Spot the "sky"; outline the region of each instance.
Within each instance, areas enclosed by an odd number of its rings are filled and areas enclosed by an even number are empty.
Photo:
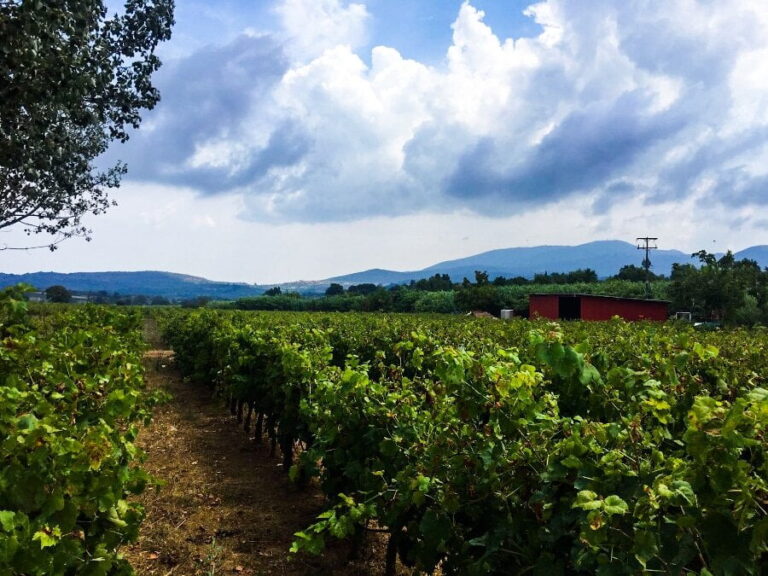
[[[138,270],[165,270],[225,281],[268,283],[318,279],[373,268],[410,270],[492,249],[655,236],[663,249],[723,251],[768,243],[768,7],[766,0],[598,0],[584,1],[454,0],[177,0],[175,35],[159,49],[164,65],[154,78],[163,98],[127,143],[112,146],[100,163],[127,162],[128,173],[112,196],[119,205],[85,223],[93,229],[92,242],[72,238],[56,249],[0,252],[3,272]],[[19,230],[2,230],[0,247],[30,243]]]

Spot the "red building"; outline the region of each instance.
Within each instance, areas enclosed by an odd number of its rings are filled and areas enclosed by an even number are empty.
[[[632,321],[637,320],[650,320],[663,321],[668,318],[668,302],[659,300],[647,300],[583,294],[531,294],[529,301],[529,315],[532,319],[538,317],[551,319],[604,321],[616,316]]]

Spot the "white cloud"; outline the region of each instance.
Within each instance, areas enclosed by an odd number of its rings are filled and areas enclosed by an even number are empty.
[[[442,65],[431,66],[405,58],[392,47],[375,46],[369,55],[358,52],[367,39],[370,16],[364,4],[335,0],[284,0],[276,7],[282,23],[283,45],[266,36],[241,36],[225,47],[205,50],[176,67],[163,92],[175,107],[149,117],[152,131],[138,136],[150,144],[137,172],[146,171],[145,179],[193,186],[203,193],[245,193],[245,218],[278,222],[348,221],[378,215],[388,216],[469,209],[494,216],[586,194],[597,194],[603,210],[614,197],[614,182],[643,181],[657,192],[647,202],[687,197],[703,181],[715,181],[710,188],[716,202],[745,204],[766,201],[760,195],[768,97],[765,63],[768,52],[768,10],[762,2],[745,0],[724,3],[674,0],[650,9],[642,1],[595,0],[587,11],[577,0],[547,0],[525,10],[543,29],[537,37],[500,39],[470,1],[460,6]],[[185,84],[199,59],[214,76]],[[166,163],[150,173],[162,157]]]
[[[459,8],[442,62],[430,65],[404,57],[392,46],[376,46],[364,54],[361,47],[370,43],[372,14],[361,0],[283,0],[272,30],[253,15],[265,13],[265,4],[242,1],[243,13],[199,3],[180,3],[179,17],[198,16],[201,23],[179,34],[173,57],[157,78],[164,99],[127,146],[114,151],[129,162],[130,173],[116,196],[121,205],[92,221],[94,240],[64,242],[58,251],[3,252],[3,271],[57,270],[162,269],[226,280],[265,282],[320,278],[376,267],[406,270],[499,247],[578,243],[609,238],[628,240],[648,234],[661,237],[663,248],[726,250],[768,242],[768,222],[760,215],[768,199],[768,2],[757,0],[722,2],[671,0],[652,5],[640,0],[592,0],[587,10],[579,0],[545,0],[525,10],[543,29],[538,37],[501,39],[469,0]],[[0,246],[30,243],[19,231],[0,231]],[[221,22],[221,33],[211,31],[210,22]]]
[[[533,19],[542,27],[543,31],[539,36],[538,40],[545,46],[550,48],[554,47],[562,41],[564,34],[564,28],[562,24],[564,19],[559,8],[559,4],[555,2],[544,2],[530,5],[523,13]]]
[[[282,0],[275,8],[281,19],[284,32],[287,37],[287,51],[295,58],[302,61],[319,56],[326,50],[341,46],[349,46],[355,48],[365,44],[367,37],[366,23],[369,15],[364,4],[356,3],[347,3],[340,0]]]
[[[768,122],[768,45],[758,49],[742,52],[737,58],[729,77],[729,84],[732,101],[729,122],[725,127],[725,133],[737,133],[744,130],[748,130],[757,125],[765,126]]]

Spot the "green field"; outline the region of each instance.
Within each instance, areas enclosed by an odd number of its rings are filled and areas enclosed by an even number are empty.
[[[141,424],[147,422],[158,397],[145,393],[141,357],[144,347],[140,330],[142,319],[139,313],[97,308],[39,307],[30,315],[19,290],[11,289],[0,296],[0,453],[0,575],[103,575],[132,574],[131,568],[119,553],[119,548],[137,537],[144,510],[128,497],[141,492],[149,479],[137,464],[142,456],[134,442]]]
[[[761,329],[700,333],[683,324],[505,322],[448,317],[384,315],[199,312],[171,314],[164,319],[166,337],[176,352],[178,364],[192,381],[215,387],[244,418],[254,418],[280,448],[296,482],[318,479],[329,504],[316,523],[297,534],[293,550],[320,553],[329,538],[357,539],[368,529],[388,532],[388,571],[393,574],[396,555],[403,563],[428,572],[439,566],[444,574],[635,574],[643,572],[714,574],[762,574],[768,561],[768,464],[765,455],[768,414],[768,332]]]
[[[272,439],[293,482],[318,486],[326,496],[326,510],[295,537],[292,552],[321,554],[331,539],[361,542],[367,531],[386,533],[386,572],[394,575],[396,560],[419,571],[449,574],[764,574],[768,559],[768,468],[765,433],[768,422],[768,331],[763,329],[698,332],[686,324],[497,321],[459,317],[370,314],[267,313],[165,310],[153,312],[189,381],[207,395],[212,387],[240,417]],[[28,313],[24,301],[6,293],[2,308],[0,359],[3,380],[0,419],[4,458],[0,478],[0,574],[131,574],[119,548],[137,537],[144,510],[128,496],[141,491],[148,478],[136,465],[138,425],[147,421],[158,397],[145,393],[141,365],[143,315],[136,310],[42,306]]]

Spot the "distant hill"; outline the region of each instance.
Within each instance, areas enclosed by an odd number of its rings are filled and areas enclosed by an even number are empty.
[[[466,277],[473,281],[475,270],[487,271],[491,279],[497,276],[511,277],[520,276],[530,278],[539,273],[562,273],[590,267],[602,278],[614,275],[625,265],[641,265],[644,255],[634,244],[620,241],[597,241],[575,246],[545,246],[498,249],[459,259],[441,262],[421,270],[408,272],[400,272],[377,269],[326,279],[327,283],[336,282],[345,285],[371,282],[384,285],[402,283],[429,277],[435,274],[448,274],[455,283]],[[669,275],[673,263],[694,263],[689,254],[676,250],[653,250],[651,254],[652,270],[657,273]],[[764,259],[768,266],[768,249]]]
[[[757,245],[735,253],[734,255],[737,260],[746,259],[754,260],[763,268],[768,267],[768,245]]]
[[[413,279],[427,278],[435,273],[428,273],[424,270],[420,271],[403,272],[393,271],[382,269],[370,269],[370,270],[349,274],[328,279],[326,282],[333,282],[345,285],[370,283],[384,285],[406,283]]]
[[[380,269],[373,269],[321,280],[279,283],[283,291],[295,291],[305,294],[322,294],[331,283],[338,283],[344,286],[367,283],[386,286],[394,284],[402,284],[439,274],[448,274],[455,283],[466,277],[474,281],[474,271],[479,270],[486,271],[491,279],[497,276],[530,278],[539,273],[562,273],[590,267],[602,278],[614,275],[624,266],[630,264],[640,266],[644,255],[634,244],[620,241],[597,241],[576,246],[546,246],[498,249],[455,260],[444,261],[420,270],[403,272]],[[40,272],[18,275],[0,273],[0,287],[26,282],[42,290],[53,285],[62,285],[73,291],[119,293],[125,295],[163,296],[170,299],[185,299],[204,296],[216,299],[234,299],[261,295],[270,285],[261,286],[242,283],[215,282],[203,278],[166,272],[145,271],[141,272],[89,272],[70,273]],[[690,254],[675,250],[653,250],[651,254],[652,271],[669,276],[673,263],[698,263]],[[750,247],[734,254],[737,259],[747,258],[757,261],[761,267],[768,267],[768,245]]]
[[[473,279],[475,270],[486,270],[490,277],[501,276],[509,277],[520,276],[530,278],[539,273],[562,273],[580,269],[591,268],[602,278],[614,275],[624,266],[631,264],[641,266],[644,255],[634,244],[620,241],[598,241],[575,246],[546,246],[502,249],[486,252],[466,258],[438,263],[424,270],[433,273],[448,273],[455,282],[465,277]],[[691,263],[690,255],[676,250],[653,250],[651,254],[652,270],[657,273],[669,275],[673,263]]]
[[[22,282],[42,290],[54,285],[62,285],[71,291],[82,292],[94,292],[105,291],[111,294],[115,292],[125,295],[163,296],[170,299],[183,299],[206,296],[216,299],[231,299],[263,294],[264,289],[257,286],[241,283],[214,282],[203,278],[175,273],[152,271],[141,271],[137,272],[86,272],[70,273],[40,272],[17,275],[0,273],[0,288]]]

